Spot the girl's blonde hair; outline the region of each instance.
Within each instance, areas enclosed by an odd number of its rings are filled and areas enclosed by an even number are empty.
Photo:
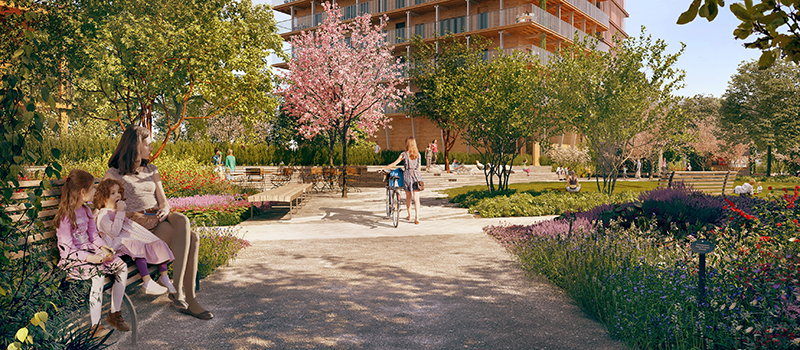
[[[406,140],[405,144],[406,152],[408,152],[410,160],[411,159],[417,159],[419,156],[419,152],[416,141],[414,137],[408,137]]]
[[[55,227],[58,228],[64,216],[69,219],[72,228],[77,228],[75,211],[82,205],[84,201],[81,195],[81,190],[89,191],[94,183],[94,176],[86,171],[79,169],[74,169],[69,174],[61,190],[62,192],[59,207],[54,218]]]
[[[119,181],[115,179],[111,178],[107,178],[97,184],[95,194],[92,201],[95,209],[98,210],[104,208],[106,204],[106,202],[110,196],[110,191],[113,186],[117,185],[122,198],[124,201],[124,188],[123,184]]]

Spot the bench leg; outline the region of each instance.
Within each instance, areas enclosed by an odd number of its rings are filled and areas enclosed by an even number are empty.
[[[131,338],[133,346],[137,345],[138,332],[137,315],[136,311],[130,299],[126,292],[123,296],[123,303],[129,307],[132,321],[131,322]]]

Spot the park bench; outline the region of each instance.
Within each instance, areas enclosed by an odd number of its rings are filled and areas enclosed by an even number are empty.
[[[59,254],[57,244],[56,231],[53,220],[60,202],[61,190],[65,180],[50,180],[52,188],[42,192],[42,209],[37,216],[44,223],[44,233],[27,237],[28,243],[51,251],[54,259],[58,260]],[[29,194],[40,186],[40,180],[33,181],[20,181],[20,189],[23,191],[12,194],[12,200],[15,204],[3,206],[3,210],[16,222],[26,218],[24,202],[27,202]],[[123,296],[123,304],[129,308],[130,314],[124,318],[130,322],[132,343],[136,345],[138,336],[137,331],[137,316],[134,306],[126,292]],[[142,281],[138,269],[133,260],[126,256],[122,258],[128,264],[128,275],[125,286],[130,286]],[[115,282],[107,276],[104,285],[104,292],[109,291]],[[23,258],[24,252],[13,253],[9,258],[14,259]],[[149,274],[158,273],[158,266],[149,266]],[[20,246],[25,243],[25,239],[21,238],[19,242]],[[103,179],[96,178],[95,184]],[[111,299],[103,298],[107,301]]]
[[[311,183],[291,183],[247,197],[251,205],[251,218],[253,215],[253,203],[260,202],[274,202],[287,203],[287,205],[277,206],[272,205],[272,208],[289,208],[289,219],[292,219],[292,214],[301,208],[311,196],[311,190],[313,186]]]
[[[670,188],[678,183],[682,183],[687,187],[691,186],[695,190],[713,194],[724,195],[733,193],[733,177],[734,173],[730,171],[672,171],[663,173],[659,180],[658,188]]]

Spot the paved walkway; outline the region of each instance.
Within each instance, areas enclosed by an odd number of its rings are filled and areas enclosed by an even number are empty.
[[[199,300],[216,315],[212,321],[202,321],[180,314],[170,307],[166,296],[152,297],[134,291],[132,298],[139,314],[140,338],[138,347],[130,346],[130,333],[112,335],[119,342],[112,349],[508,349],[626,349],[623,344],[610,339],[600,324],[588,318],[559,290],[541,278],[529,278],[516,268],[512,257],[490,237],[482,233],[483,226],[502,222],[531,223],[544,218],[478,219],[445,201],[435,191],[424,191],[420,225],[403,220],[396,229],[384,217],[383,191],[379,189],[366,189],[345,199],[333,194],[316,195],[291,221],[277,221],[267,215],[247,221],[242,226],[253,246],[244,250],[230,266],[222,267],[200,283]]]

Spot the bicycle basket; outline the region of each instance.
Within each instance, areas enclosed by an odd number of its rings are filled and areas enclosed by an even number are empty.
[[[390,182],[391,186],[396,188],[405,186],[404,185],[403,180],[404,176],[403,175],[403,171],[400,167],[396,169],[391,171],[390,174]]]

